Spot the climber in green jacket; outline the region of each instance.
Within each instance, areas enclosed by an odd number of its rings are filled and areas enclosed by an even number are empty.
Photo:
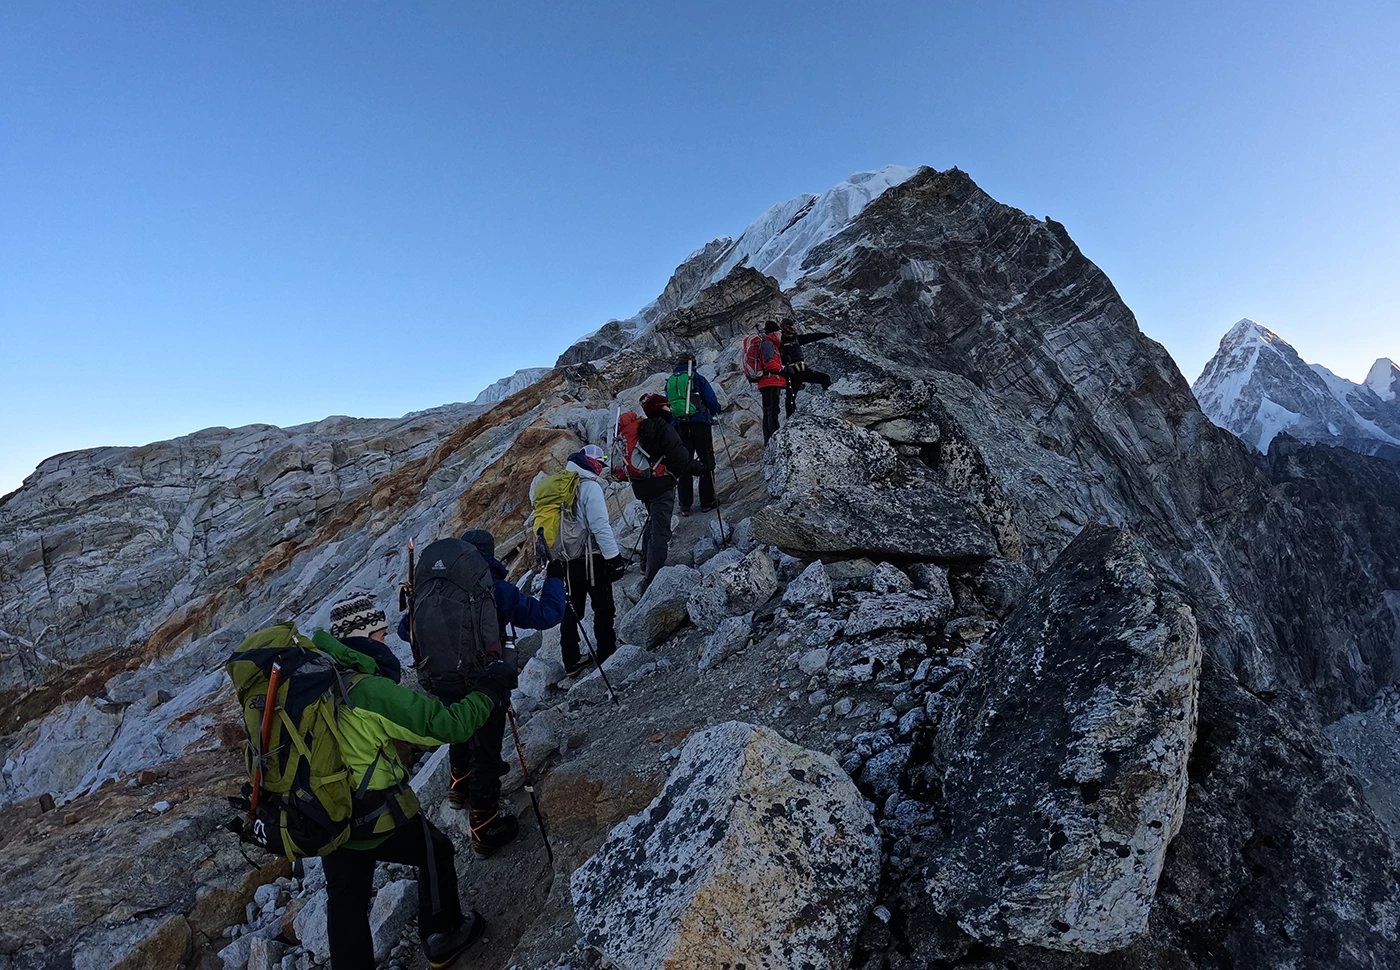
[[[350,841],[322,858],[328,894],[327,929],[333,970],[373,970],[375,965],[368,915],[377,861],[418,866],[419,933],[431,967],[445,967],[483,934],[484,920],[475,911],[462,914],[452,841],[423,816],[394,741],[431,746],[467,741],[507,699],[515,678],[500,659],[488,666],[471,694],[451,706],[397,684],[400,664],[386,644],[386,617],[364,593],[339,601],[332,610],[331,637],[318,632],[312,640],[343,666],[374,674],[357,680],[347,691],[350,704],[341,708],[342,751],[356,795]]]

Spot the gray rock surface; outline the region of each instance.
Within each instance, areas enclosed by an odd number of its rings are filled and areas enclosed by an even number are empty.
[[[996,554],[997,543],[973,506],[938,485],[878,491],[865,486],[833,485],[789,494],[778,503],[766,507],[754,516],[754,536],[760,542],[776,545],[785,552],[809,558],[822,555],[896,557],[937,562],[982,561]]]
[[[849,638],[893,631],[920,633],[934,631],[947,612],[949,604],[929,599],[918,598],[909,594],[897,593],[862,600],[845,623],[845,633]]]
[[[659,645],[688,620],[687,601],[701,579],[697,571],[685,565],[672,565],[661,569],[638,603],[617,622],[618,637],[623,641],[649,648]]]
[[[621,970],[675,970],[723,966],[841,968],[848,966],[855,928],[873,903],[879,868],[879,837],[858,792],[830,756],[799,748],[769,729],[729,721],[691,737],[665,787],[649,807],[616,827],[596,854],[573,873],[570,883],[577,922],[585,940]]]
[[[691,620],[699,629],[714,632],[724,619],[750,612],[765,603],[778,590],[778,580],[772,559],[764,549],[758,547],[737,563],[716,569],[703,578],[688,599],[687,610]]]
[[[284,943],[276,939],[261,937],[251,937],[248,951],[247,970],[279,970],[286,947]]]
[[[770,493],[775,498],[807,491],[814,488],[869,484],[873,479],[889,474],[895,466],[898,457],[885,438],[837,419],[797,415],[785,423],[765,448],[764,473]]]
[[[319,963],[328,963],[330,957],[327,930],[327,894],[324,888],[317,892],[303,905],[294,921],[295,932],[301,947],[312,954]]]
[[[721,621],[716,630],[706,638],[704,647],[698,662],[699,669],[704,670],[712,668],[734,654],[747,648],[749,644],[752,630],[753,614],[749,612],[741,616],[727,617]]]
[[[390,882],[376,893],[371,907],[369,919],[376,963],[382,963],[388,959],[390,952],[398,943],[405,929],[417,915],[417,881],[412,878]]]
[[[1181,827],[1187,792],[1186,762],[1194,737],[1201,652],[1194,619],[1179,597],[1165,588],[1130,534],[1105,527],[1090,527],[1068,547],[1032,592],[1027,607],[987,649],[939,735],[943,796],[953,825],[949,843],[928,882],[934,904],[972,935],[996,945],[1016,941],[1054,949],[1104,953],[1124,948],[1145,932],[1168,844]]]
[[[831,603],[835,597],[831,578],[822,562],[814,561],[795,579],[789,584],[783,595],[783,602],[790,605],[807,606],[814,606]]]

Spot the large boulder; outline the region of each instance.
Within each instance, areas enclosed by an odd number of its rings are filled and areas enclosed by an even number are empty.
[[[575,915],[584,939],[620,970],[682,970],[739,966],[831,970],[848,967],[853,938],[874,901],[880,866],[880,838],[859,792],[832,757],[794,745],[770,729],[728,721],[692,736],[660,795],[646,809],[615,827],[597,853],[575,872],[570,882]]]
[[[892,470],[897,462],[896,453],[885,438],[835,418],[800,415],[789,420],[767,444],[764,456],[764,473],[770,493],[774,498],[806,491],[814,487],[854,484],[864,485]]]
[[[818,556],[862,556],[945,562],[986,560],[997,553],[996,542],[983,520],[968,502],[936,484],[906,489],[878,490],[863,485],[832,485],[792,494],[754,515],[754,536],[758,542],[776,545],[784,552],[809,559]]]
[[[757,547],[740,561],[713,571],[703,578],[688,599],[687,610],[691,621],[698,627],[709,632],[715,631],[724,619],[750,612],[767,601],[778,589],[778,580],[773,562],[765,549]]]
[[[661,644],[688,619],[687,601],[699,582],[700,576],[696,570],[684,565],[672,565],[661,569],[636,605],[617,622],[617,633],[621,640],[651,649]]]
[[[1091,525],[1065,550],[982,656],[974,675],[942,725],[936,754],[952,833],[930,872],[929,889],[936,906],[969,933],[991,944],[1026,943],[1051,949],[1105,953],[1126,947],[1144,932],[1169,843],[1179,830],[1186,804],[1187,760],[1194,737],[1202,653],[1192,612],[1160,579],[1129,532]]]

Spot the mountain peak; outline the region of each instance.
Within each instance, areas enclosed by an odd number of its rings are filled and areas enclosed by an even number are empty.
[[[1265,453],[1274,437],[1283,430],[1301,441],[1333,445],[1393,459],[1400,456],[1400,409],[1392,403],[1400,386],[1400,371],[1388,360],[1378,361],[1363,387],[1343,379],[1320,364],[1308,364],[1287,341],[1263,325],[1245,317],[1232,326],[1220,342],[1219,348],[1192,387],[1202,410],[1216,423]]]
[[[1400,394],[1400,367],[1388,357],[1382,357],[1375,361],[1362,384],[1368,387],[1383,401],[1388,402],[1395,401]]]

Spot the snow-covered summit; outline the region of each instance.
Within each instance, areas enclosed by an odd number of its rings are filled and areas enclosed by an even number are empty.
[[[1305,442],[1329,444],[1400,461],[1400,402],[1377,393],[1377,386],[1386,387],[1379,364],[1364,384],[1353,384],[1322,366],[1305,362],[1290,344],[1274,332],[1252,320],[1242,318],[1223,336],[1218,350],[1192,386],[1203,411],[1216,423],[1265,453],[1271,441],[1281,430]]]
[[[888,165],[876,171],[856,173],[820,194],[805,193],[771,207],[745,228],[737,238],[720,237],[692,253],[677,268],[662,294],[642,309],[628,322],[639,332],[647,330],[666,314],[693,301],[702,289],[723,278],[735,267],[743,264],[775,278],[785,290],[793,285],[803,276],[821,267],[805,265],[810,252],[845,229],[870,203],[892,187],[905,182],[920,170],[915,167]]]
[[[1375,393],[1383,402],[1394,402],[1400,395],[1400,366],[1388,358],[1383,357],[1375,361],[1363,383]]]
[[[711,275],[711,281],[717,281],[737,265],[744,263],[776,279],[784,289],[791,287],[804,273],[806,257],[813,248],[840,232],[871,202],[890,188],[909,180],[919,169],[895,165],[888,165],[876,171],[857,173],[819,195],[805,194],[772,207],[746,228]]]

